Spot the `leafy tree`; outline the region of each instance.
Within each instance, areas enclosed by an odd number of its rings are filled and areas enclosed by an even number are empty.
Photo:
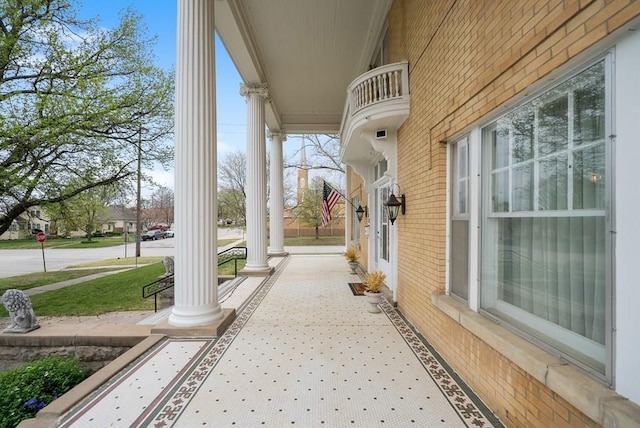
[[[173,152],[165,144],[173,129],[173,75],[153,66],[152,50],[155,40],[146,35],[139,16],[129,9],[122,14],[119,26],[111,31],[100,28],[96,20],[80,21],[75,15],[73,0],[7,0],[0,3],[0,233],[6,231],[18,216],[32,206],[63,202],[90,189],[115,183],[133,176],[136,172],[138,148],[145,164],[155,160],[169,163]]]
[[[109,211],[106,207],[110,205],[117,199],[117,187],[114,185],[96,187],[89,189],[62,202],[46,206],[46,210],[50,217],[55,220],[58,231],[67,234],[73,231],[79,230],[84,232],[89,243],[92,239],[92,234],[96,228],[109,220],[108,216]]]

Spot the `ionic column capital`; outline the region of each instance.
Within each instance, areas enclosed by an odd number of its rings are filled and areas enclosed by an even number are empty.
[[[267,99],[268,97],[268,84],[248,85],[242,84],[240,88],[240,95],[247,97],[254,95]]]

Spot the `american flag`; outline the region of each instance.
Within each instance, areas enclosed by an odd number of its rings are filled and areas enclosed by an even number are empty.
[[[334,206],[342,195],[334,189],[325,182],[323,180],[323,192],[322,215],[322,223],[323,227],[326,227],[332,219],[331,215],[331,211]]]

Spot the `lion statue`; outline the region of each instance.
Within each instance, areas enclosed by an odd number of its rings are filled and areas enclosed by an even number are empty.
[[[30,299],[23,291],[15,289],[8,289],[2,296],[2,303],[10,315],[11,323],[8,327],[4,329],[4,333],[25,333],[36,329],[40,327],[36,322],[36,317]]]

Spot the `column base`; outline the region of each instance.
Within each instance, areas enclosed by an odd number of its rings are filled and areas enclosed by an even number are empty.
[[[273,274],[275,270],[275,268],[270,266],[255,268],[248,267],[250,268],[245,267],[237,273],[241,274],[239,275],[252,276],[269,276]]]
[[[168,320],[166,320],[151,328],[151,334],[160,334],[177,337],[197,337],[220,336],[235,319],[236,315],[234,308],[224,308],[222,311],[222,318],[207,324],[192,326],[188,326],[184,327],[171,325]]]
[[[285,257],[289,255],[289,253],[288,252],[283,250],[269,249],[267,255],[270,257]]]

